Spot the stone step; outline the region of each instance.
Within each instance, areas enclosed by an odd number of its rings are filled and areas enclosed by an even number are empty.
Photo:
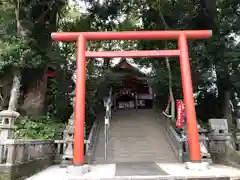
[[[136,110],[121,110],[113,113],[113,116],[110,122],[109,136],[108,141],[107,148],[108,162],[118,162],[129,161],[144,160],[153,161],[158,160],[162,162],[177,162],[177,158],[176,158],[168,141],[166,137],[165,130],[161,123],[157,119],[156,113],[152,110]],[[101,124],[98,142],[97,141],[97,146],[94,159],[94,163],[102,163],[104,159],[105,150],[104,127],[103,121]]]

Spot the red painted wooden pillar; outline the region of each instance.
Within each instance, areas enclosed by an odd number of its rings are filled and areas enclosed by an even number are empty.
[[[188,47],[186,35],[182,32],[179,37],[178,44],[180,52],[180,64],[182,81],[182,85],[184,98],[184,102],[186,107],[187,122],[188,134],[188,139],[190,155],[190,160],[194,162],[201,161],[201,156],[199,138],[196,116],[195,108],[193,96],[192,83],[190,65],[188,50]]]
[[[74,121],[74,140],[73,161],[73,165],[83,165],[84,163],[84,133],[85,113],[85,100],[86,80],[86,59],[85,55],[86,49],[86,41],[83,35],[80,35],[77,40],[76,64],[76,90],[75,100]]]

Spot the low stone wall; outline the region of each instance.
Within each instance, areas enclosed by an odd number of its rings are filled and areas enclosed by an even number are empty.
[[[60,159],[61,152],[61,148],[62,144],[60,143],[49,140],[16,140],[10,139],[0,143],[0,180],[22,180],[48,167],[54,164],[56,159]]]

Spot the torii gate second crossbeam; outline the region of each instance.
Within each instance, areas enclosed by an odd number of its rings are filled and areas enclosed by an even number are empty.
[[[55,32],[51,34],[53,40],[64,41],[76,41],[77,45],[76,66],[77,66],[76,73],[76,91],[74,125],[74,142],[73,165],[84,165],[84,133],[85,111],[85,101],[86,79],[86,57],[96,58],[99,57],[109,58],[116,57],[155,57],[178,56],[180,57],[180,63],[184,100],[186,107],[188,134],[188,139],[190,154],[190,158],[191,162],[201,162],[201,156],[197,123],[193,96],[192,83],[189,59],[187,39],[205,39],[212,36],[212,31],[208,30],[191,30],[187,31],[136,31],[114,32]],[[178,40],[178,50],[131,51],[120,51],[98,52],[90,52],[86,51],[86,40]]]

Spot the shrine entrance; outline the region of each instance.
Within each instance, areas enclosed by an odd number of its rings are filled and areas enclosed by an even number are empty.
[[[137,68],[133,66],[125,59],[121,59],[119,63],[112,68],[110,70],[108,74],[107,73],[108,79],[109,81],[110,79],[112,90],[113,88],[113,108],[118,109],[129,109],[148,108],[152,108],[153,101],[153,97],[151,87],[149,83],[150,78],[146,74],[142,72]]]
[[[73,165],[78,166],[82,166],[84,163],[84,134],[85,112],[86,70],[86,57],[93,58],[125,58],[154,57],[165,57],[180,56],[180,65],[182,80],[182,85],[187,118],[187,124],[188,140],[190,155],[190,161],[197,163],[201,161],[201,156],[199,138],[193,94],[192,83],[188,50],[188,46],[187,39],[203,39],[211,37],[213,31],[205,30],[191,30],[189,31],[139,31],[117,32],[60,32],[52,33],[51,35],[54,40],[63,41],[77,41],[76,62],[77,66],[76,73],[76,95],[74,117],[74,140],[73,161]],[[172,50],[154,50],[132,51],[124,51],[92,52],[86,51],[86,41],[89,40],[178,40],[178,49]]]

